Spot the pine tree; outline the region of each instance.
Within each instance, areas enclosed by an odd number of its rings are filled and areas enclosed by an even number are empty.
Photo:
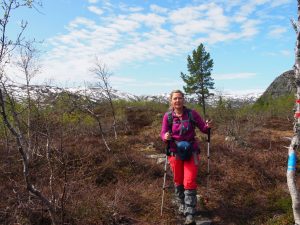
[[[204,117],[206,117],[206,107],[205,105],[206,99],[210,96],[214,94],[210,92],[210,89],[214,89],[214,84],[213,79],[211,76],[211,72],[213,68],[213,61],[210,57],[210,55],[205,49],[204,45],[201,43],[195,51],[193,49],[192,56],[188,55],[187,60],[187,64],[188,70],[190,74],[188,75],[181,72],[181,77],[186,84],[183,88],[186,93],[191,95],[195,94],[197,96],[197,100],[203,110]]]

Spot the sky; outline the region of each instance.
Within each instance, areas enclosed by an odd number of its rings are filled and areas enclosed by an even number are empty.
[[[137,95],[155,95],[170,92],[175,89],[183,89],[184,83],[180,76],[180,72],[187,73],[187,56],[202,43],[214,62],[212,73],[216,92],[242,95],[263,92],[277,76],[286,71],[292,69],[294,62],[294,50],[296,35],[291,24],[290,19],[297,19],[297,1],[292,0],[160,0],[44,0],[38,10],[21,8],[14,11],[10,19],[10,25],[9,35],[13,38],[19,30],[17,26],[23,20],[29,22],[23,36],[25,38],[42,42],[35,44],[39,51],[40,72],[31,80],[32,84],[49,84],[64,87],[77,87],[97,83],[97,78],[91,71],[97,58],[104,64],[110,74],[109,81],[111,86],[115,89]],[[12,75],[15,79],[22,79],[22,73],[14,71]]]

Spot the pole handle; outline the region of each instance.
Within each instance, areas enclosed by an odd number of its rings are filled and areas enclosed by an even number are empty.
[[[172,135],[171,137],[171,139],[166,141],[168,142],[167,143],[165,152],[167,156],[170,156],[171,154],[170,149],[170,145],[172,140]],[[173,134],[171,133],[173,132],[169,131],[169,132],[171,135]]]
[[[211,128],[208,128],[207,137],[207,142],[210,143],[211,132]]]
[[[166,155],[166,156],[170,156],[171,155],[170,152],[170,140],[168,140],[167,143],[165,151]]]

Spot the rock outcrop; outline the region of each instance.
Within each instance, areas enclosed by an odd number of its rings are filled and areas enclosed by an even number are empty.
[[[266,98],[270,97],[275,98],[288,94],[295,93],[296,91],[295,80],[294,71],[292,70],[290,70],[285,72],[279,76],[273,81],[260,98]]]

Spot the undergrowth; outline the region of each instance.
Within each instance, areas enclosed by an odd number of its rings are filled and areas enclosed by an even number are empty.
[[[164,152],[164,146],[159,136],[163,114],[167,111],[168,105],[163,103],[114,101],[116,111],[118,139],[113,137],[111,111],[103,102],[90,106],[100,117],[104,132],[103,134],[111,150],[105,148],[96,120],[83,110],[75,106],[85,101],[65,95],[53,102],[51,106],[36,107],[32,112],[32,145],[35,150],[30,168],[30,180],[59,206],[59,217],[64,224],[101,224],[105,225],[130,224],[178,224],[175,215],[176,208],[171,202],[173,195],[172,176],[168,168],[163,216],[160,215],[163,175],[163,165],[145,156],[151,154],[157,155]],[[262,100],[254,104],[233,105],[230,101],[222,99],[215,105],[208,107],[208,115],[215,122],[212,133],[209,184],[206,170],[207,162],[205,135],[198,133],[201,150],[201,162],[198,179],[198,193],[202,196],[208,196],[209,201],[203,201],[203,206],[216,225],[278,225],[287,225],[293,222],[291,203],[286,184],[286,163],[287,153],[283,146],[290,144],[281,137],[292,135],[291,109],[294,99],[289,95],[280,99]],[[0,224],[49,224],[51,220],[45,206],[27,191],[22,172],[22,163],[13,138],[2,125],[0,129],[1,141],[0,145],[1,181],[0,189],[2,196],[0,203]],[[188,105],[201,113],[199,106],[190,104]],[[24,122],[27,116],[25,109],[23,111]],[[47,140],[51,149],[46,149]],[[18,105],[18,109],[24,109],[23,105]],[[21,128],[26,132],[26,125]]]

